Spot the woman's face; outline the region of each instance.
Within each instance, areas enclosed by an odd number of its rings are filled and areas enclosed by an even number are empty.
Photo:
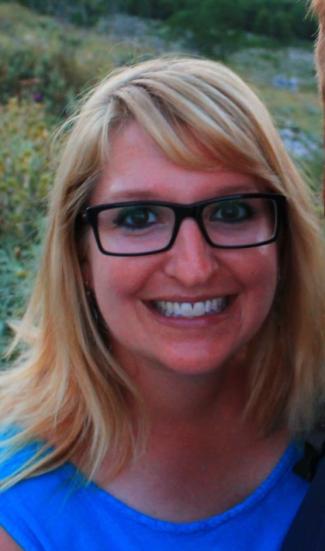
[[[216,249],[207,244],[194,220],[187,218],[182,223],[176,240],[171,250],[148,256],[126,257],[105,256],[99,251],[92,232],[89,233],[88,260],[84,274],[86,282],[93,290],[100,310],[109,330],[113,353],[126,369],[133,366],[166,369],[182,374],[204,374],[220,369],[245,347],[259,330],[271,308],[277,284],[277,249],[275,244],[245,249]],[[91,205],[134,200],[153,199],[187,204],[232,193],[262,191],[254,179],[237,171],[221,170],[207,172],[190,170],[177,166],[165,157],[149,136],[135,123],[131,123],[114,137],[109,162],[105,168],[91,198]],[[165,315],[157,306],[168,303],[178,304],[202,302],[213,299],[216,311],[194,317]]]

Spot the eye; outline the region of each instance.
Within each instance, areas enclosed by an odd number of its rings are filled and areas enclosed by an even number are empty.
[[[155,213],[152,207],[144,206],[137,206],[121,208],[117,209],[114,221],[114,226],[137,230],[138,229],[144,229],[152,225],[157,222],[157,213]]]
[[[215,204],[211,210],[209,218],[210,222],[217,221],[229,223],[235,223],[244,221],[254,216],[254,211],[252,207],[249,203],[243,201],[235,200],[229,201],[223,201]]]

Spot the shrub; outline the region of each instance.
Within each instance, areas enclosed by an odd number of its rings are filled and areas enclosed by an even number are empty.
[[[0,355],[9,341],[10,333],[7,321],[21,315],[27,298],[34,272],[35,257],[39,249],[40,238],[42,231],[42,222],[46,208],[46,199],[52,176],[48,161],[49,137],[53,121],[47,116],[43,105],[25,101],[19,102],[17,98],[13,98],[5,105],[0,107],[0,268]]]
[[[0,96],[4,102],[14,95],[22,99],[33,99],[40,102],[45,102],[52,112],[61,114],[72,95],[84,85],[85,74],[79,68],[75,59],[75,50],[69,40],[59,35],[52,39],[38,36],[32,32],[28,34],[24,34],[18,38],[13,39],[4,34],[0,34],[1,65],[0,70]]]
[[[0,107],[0,236],[3,240],[4,235],[14,236],[18,239],[34,239],[38,230],[38,221],[44,212],[47,193],[52,176],[48,161],[49,127],[54,123],[49,121],[45,114],[44,107],[40,104],[25,101],[19,102],[17,98],[13,98],[5,105]]]
[[[154,53],[154,48],[141,44],[137,44],[128,37],[115,38],[97,32],[78,28],[46,16],[42,16],[20,5],[0,4],[0,97],[2,103],[8,101],[12,96],[44,103],[49,111],[59,116],[65,116],[73,99],[86,87],[98,80],[100,76],[106,74],[115,67],[124,63],[131,63],[140,58]]]
[[[0,251],[0,356],[0,368],[2,364],[1,355],[5,350],[12,336],[9,322],[21,317],[28,299],[36,266],[35,260],[39,251],[39,244],[24,243],[17,244],[16,240],[10,237],[1,244]]]

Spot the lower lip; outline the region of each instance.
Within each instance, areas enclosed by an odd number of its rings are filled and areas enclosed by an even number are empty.
[[[177,327],[190,328],[195,328],[206,327],[219,323],[225,319],[229,314],[229,312],[232,307],[234,300],[234,296],[228,299],[227,305],[220,313],[211,313],[201,316],[189,318],[184,317],[180,317],[166,316],[162,314],[154,307],[150,304],[146,303],[147,308],[149,309],[152,314],[156,317],[159,322],[169,326]]]

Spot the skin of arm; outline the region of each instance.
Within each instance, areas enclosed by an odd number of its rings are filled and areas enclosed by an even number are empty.
[[[0,528],[0,551],[21,551],[21,549],[7,533],[6,531]]]

